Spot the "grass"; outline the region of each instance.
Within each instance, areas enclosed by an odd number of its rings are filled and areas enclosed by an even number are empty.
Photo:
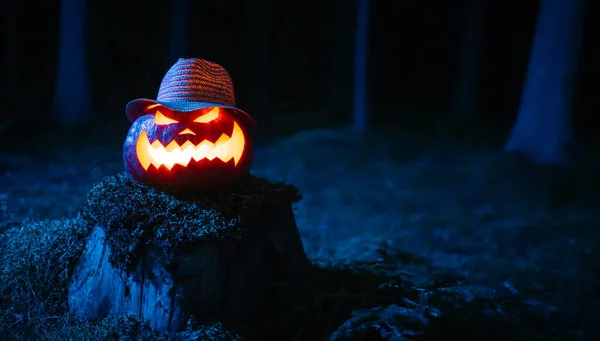
[[[600,331],[596,324],[600,261],[598,256],[600,212],[595,209],[600,199],[599,168],[592,151],[585,150],[569,167],[538,167],[515,155],[501,153],[502,140],[482,129],[467,130],[449,125],[440,132],[439,127],[406,125],[406,130],[357,136],[345,130],[312,130],[299,133],[274,146],[257,150],[254,171],[257,175],[292,183],[300,189],[303,199],[296,204],[296,217],[305,248],[317,269],[316,279],[304,292],[294,293],[279,285],[273,287],[273,300],[264,306],[263,314],[244,325],[195,326],[192,322],[188,333],[236,334],[247,340],[376,339],[436,340],[469,339],[545,340],[598,339]],[[160,335],[146,329],[143,323],[128,316],[84,323],[73,318],[67,312],[65,291],[70,269],[81,248],[82,231],[77,216],[93,183],[121,171],[120,151],[101,146],[58,146],[40,158],[29,152],[3,157],[2,194],[0,240],[0,334],[16,339],[78,340],[91,339],[125,340],[141,334],[144,340],[160,339]]]

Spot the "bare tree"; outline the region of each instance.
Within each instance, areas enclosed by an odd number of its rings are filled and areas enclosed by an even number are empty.
[[[369,27],[369,10],[370,0],[359,0],[357,10],[357,21],[355,37],[354,68],[354,93],[353,116],[353,128],[360,132],[367,130],[368,120],[368,88],[367,67]]]
[[[55,91],[54,104],[55,120],[62,126],[74,126],[89,120],[93,116],[92,111],[90,84],[89,80],[86,47],[86,0],[61,0],[58,58],[58,68]]]
[[[351,97],[352,99],[353,61],[347,57],[353,55],[353,49],[354,37],[351,33],[356,24],[355,15],[356,10],[355,1],[343,0],[335,0],[334,6],[334,17],[331,23],[331,43],[329,46],[329,55],[327,67],[328,79],[325,85],[325,100],[327,108],[336,113],[339,111],[344,113],[344,118],[348,117],[348,113],[352,105]]]
[[[271,5],[271,0],[258,0],[254,1],[245,1],[247,7],[246,11],[248,20],[250,39],[250,55],[248,68],[249,72],[249,96],[251,104],[261,107],[265,105],[269,100],[270,80],[269,63],[270,65],[270,43],[271,13],[270,9]]]
[[[189,0],[173,0],[172,3],[171,26],[171,30],[168,53],[166,57],[166,69],[170,68],[178,59],[187,57],[188,47],[188,34],[189,12],[190,11]]]
[[[16,25],[17,7],[16,0],[7,0],[5,7],[5,17],[4,21],[5,27],[5,48],[4,52],[5,56],[5,82],[6,90],[11,91],[11,95],[14,95],[14,89],[18,87],[18,73],[17,54],[16,43],[17,39],[16,34]]]
[[[5,11],[3,16],[4,20],[5,36],[4,44],[5,72],[2,87],[2,95],[0,99],[4,104],[4,111],[12,113],[9,115],[0,115],[0,133],[6,130],[14,123],[15,117],[15,112],[17,111],[19,87],[19,68],[17,57],[17,50],[16,46],[17,36],[16,24],[17,10],[16,0],[8,0],[4,6]]]
[[[457,72],[455,78],[453,112],[456,115],[467,115],[472,116],[476,114],[478,109],[478,87],[479,63],[482,47],[483,36],[485,20],[486,4],[487,0],[464,0],[463,21],[461,36],[461,43],[459,51]]]
[[[580,54],[582,39],[582,22],[585,4],[585,0],[542,0],[525,82],[518,117],[504,150],[520,152],[538,164],[562,164],[568,162],[570,149],[574,141],[572,122],[575,79]]]

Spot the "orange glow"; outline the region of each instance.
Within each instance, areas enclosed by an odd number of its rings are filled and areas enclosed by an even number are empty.
[[[210,122],[214,120],[218,117],[219,113],[219,109],[220,108],[216,107],[209,112],[200,116],[194,120],[194,122],[199,123],[206,123]]]
[[[180,132],[179,135],[186,135],[184,134],[193,135],[197,135],[194,132],[189,129],[186,128],[186,129]]]
[[[232,158],[236,167],[243,154],[245,145],[245,138],[243,132],[236,122],[230,137],[223,133],[215,143],[205,140],[197,145],[195,145],[188,141],[181,145],[173,141],[164,147],[157,139],[152,144],[149,142],[145,129],[141,134],[136,144],[136,152],[140,163],[146,171],[152,163],[156,168],[162,165],[171,170],[175,164],[187,166],[191,160],[199,161],[205,158],[211,160],[218,158],[224,162],[229,162]]]
[[[168,125],[176,123],[178,123],[179,122],[175,120],[167,117],[163,115],[160,111],[157,111],[155,115],[155,124],[158,125]]]
[[[162,105],[160,104],[153,104],[151,105],[150,105],[146,107],[146,111],[147,111],[156,107],[158,107]]]

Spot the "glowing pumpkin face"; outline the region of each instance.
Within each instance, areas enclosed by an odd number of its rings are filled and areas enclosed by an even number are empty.
[[[244,125],[234,119],[230,109],[215,107],[189,112],[175,112],[159,105],[152,105],[147,108],[148,114],[141,116],[134,121],[126,139],[123,152],[125,168],[134,178],[141,182],[158,188],[189,189],[217,188],[229,185],[242,175],[248,173],[253,160],[253,148],[251,140]]]

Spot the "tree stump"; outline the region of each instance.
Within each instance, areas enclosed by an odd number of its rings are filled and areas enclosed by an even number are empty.
[[[192,315],[199,324],[225,316],[230,321],[242,322],[257,311],[269,293],[270,286],[276,282],[286,282],[292,286],[300,286],[309,277],[311,265],[304,252],[291,205],[301,197],[291,185],[277,184],[251,176],[233,189],[218,193],[209,193],[186,199],[141,185],[124,173],[103,180],[90,191],[82,216],[92,228],[83,252],[74,269],[69,289],[69,307],[72,313],[85,318],[132,315],[148,321],[151,327],[160,331],[174,333],[182,330]]]

